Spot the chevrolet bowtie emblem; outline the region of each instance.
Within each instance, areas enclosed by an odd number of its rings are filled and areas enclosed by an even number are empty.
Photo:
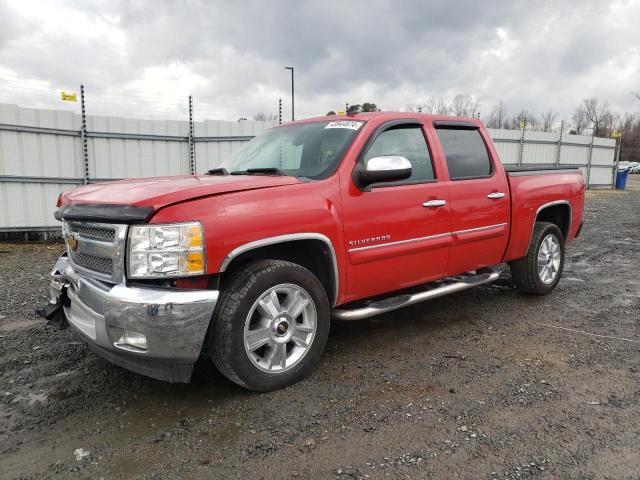
[[[78,241],[76,237],[72,234],[67,235],[67,241],[70,249],[75,252],[76,250],[77,252],[78,245]]]

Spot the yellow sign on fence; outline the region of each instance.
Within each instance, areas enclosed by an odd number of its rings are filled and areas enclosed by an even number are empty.
[[[61,100],[66,101],[77,102],[77,95],[75,92],[71,93],[69,92],[61,91]]]

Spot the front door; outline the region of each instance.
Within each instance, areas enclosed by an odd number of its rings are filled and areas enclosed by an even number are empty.
[[[451,227],[453,241],[448,271],[449,276],[501,263],[509,239],[510,205],[509,185],[498,158],[491,155],[487,146],[490,138],[484,136],[477,126],[464,123],[446,122],[440,126],[436,123],[436,132],[445,161],[450,179]]]
[[[412,164],[411,178],[399,182],[374,184],[365,191],[357,187],[350,175],[342,177],[341,182],[349,182],[349,187],[343,195],[344,230],[348,253],[348,301],[366,297],[422,283],[442,277],[446,271],[451,241],[450,228],[450,208],[446,184],[438,181],[426,139],[423,125],[417,120],[389,122],[378,127],[357,160],[366,163],[370,158],[387,155],[398,155],[407,158]]]

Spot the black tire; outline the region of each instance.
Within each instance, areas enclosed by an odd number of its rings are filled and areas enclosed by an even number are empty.
[[[329,332],[330,314],[330,306],[325,290],[316,276],[304,267],[290,262],[275,260],[264,260],[251,263],[241,268],[230,277],[223,288],[212,320],[210,340],[210,350],[212,360],[221,373],[235,383],[250,390],[259,391],[268,391],[282,388],[297,382],[309,374],[317,363],[324,349]],[[301,287],[309,294],[315,305],[317,316],[315,334],[308,351],[298,363],[289,370],[277,373],[268,373],[260,370],[253,364],[245,350],[244,341],[244,326],[252,306],[264,292],[270,288],[285,283]]]
[[[517,289],[525,293],[540,295],[546,294],[552,291],[558,283],[561,277],[563,269],[565,252],[564,239],[562,233],[558,227],[554,224],[546,222],[536,222],[533,232],[529,248],[526,256],[510,263],[512,278]],[[553,235],[558,241],[560,248],[560,264],[555,278],[549,283],[543,282],[538,273],[538,253],[542,243],[548,235]]]

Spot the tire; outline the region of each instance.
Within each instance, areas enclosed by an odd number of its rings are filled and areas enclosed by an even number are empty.
[[[309,374],[317,363],[324,349],[329,332],[330,306],[325,290],[316,276],[304,267],[290,262],[275,260],[264,260],[248,264],[234,273],[223,288],[212,321],[210,348],[212,361],[223,375],[242,387],[256,391],[268,391],[282,388],[297,382]],[[271,292],[275,292],[276,303]]]
[[[541,295],[551,292],[557,285],[561,277],[564,264],[565,249],[563,235],[559,228],[554,224],[546,222],[536,222],[534,228],[530,245],[526,256],[510,263],[512,278],[517,289],[525,293]],[[555,261],[551,262],[544,248],[550,246],[551,242],[558,247],[559,252],[558,262],[554,272]],[[544,265],[550,265],[548,269],[544,269]],[[544,247],[542,242],[548,242]],[[548,259],[543,260],[544,256]]]

